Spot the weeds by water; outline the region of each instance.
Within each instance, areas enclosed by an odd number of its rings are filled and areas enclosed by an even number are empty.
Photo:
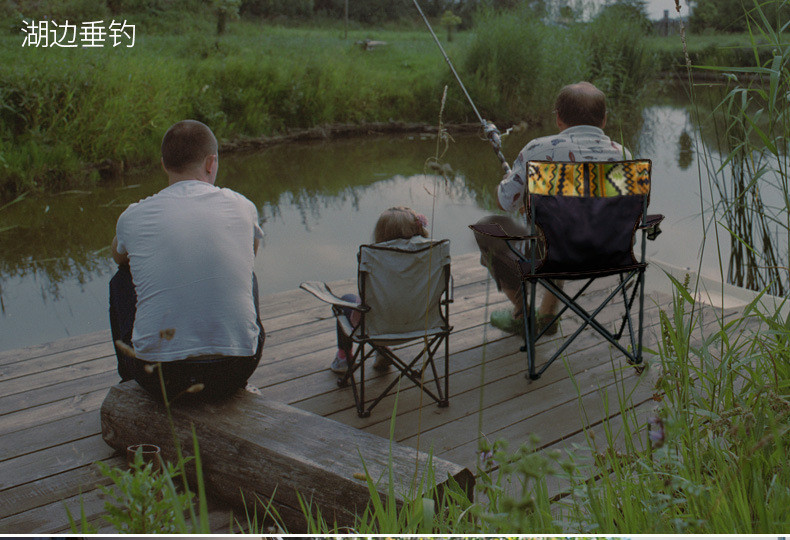
[[[426,31],[354,30],[343,40],[334,29],[286,28],[243,21],[232,23],[219,42],[203,39],[208,22],[183,36],[167,35],[160,25],[140,24],[135,48],[74,49],[22,48],[20,36],[0,35],[0,61],[7,68],[0,71],[0,138],[5,144],[0,154],[0,197],[9,198],[28,190],[50,192],[94,184],[104,176],[156,161],[161,134],[171,123],[189,116],[208,123],[221,140],[274,135],[288,130],[329,124],[398,121],[433,121],[430,104],[451,76]],[[483,14],[475,31],[459,34],[447,47],[449,55],[465,66],[463,76],[488,118],[500,122],[542,119],[560,85],[591,77],[614,96],[636,96],[647,64],[630,44],[636,38],[626,25],[615,25],[601,34],[594,24],[569,31],[550,25],[525,10],[512,14]],[[447,122],[475,121],[453,83],[446,110]],[[388,44],[367,52],[354,43],[372,37]],[[627,81],[611,79],[617,73],[631,73]]]

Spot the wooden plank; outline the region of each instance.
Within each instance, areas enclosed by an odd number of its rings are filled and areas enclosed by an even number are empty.
[[[632,408],[651,401],[655,391],[654,378],[658,375],[647,370],[643,377],[637,378],[633,372],[626,372],[624,377],[601,385],[601,389],[594,388],[586,392],[577,400],[571,400],[566,403],[532,417],[526,417],[521,409],[512,407],[509,403],[494,409],[487,410],[486,433],[489,438],[503,438],[509,440],[523,440],[531,433],[538,434],[546,444],[561,440],[583,430],[585,425],[596,425],[616,411],[618,391],[630,397],[628,407]],[[466,464],[477,448],[477,441],[471,441],[460,446],[449,448],[445,451],[437,451],[437,454],[459,463]],[[445,429],[449,430],[434,436],[451,441],[458,440],[453,431],[460,430],[465,433],[459,421]],[[701,327],[695,331],[696,343],[700,343]],[[582,423],[577,420],[581,410],[586,418]],[[708,317],[708,327],[717,325],[716,321]],[[606,410],[607,403],[612,404],[610,410]],[[414,443],[409,440],[403,440],[404,444]],[[578,396],[578,391],[572,394]]]
[[[99,485],[109,485],[110,480],[102,476],[97,466],[92,463],[19,485],[0,491],[0,530],[9,530],[2,528],[3,519],[38,508],[44,507],[52,502],[61,500],[90,491]],[[125,463],[125,457],[116,456],[102,460],[110,466],[118,467]],[[32,531],[12,531],[28,533]]]
[[[460,387],[448,410],[433,415],[415,408],[405,411],[400,411],[395,421],[396,440],[405,441],[423,435],[448,441],[469,440],[476,438],[479,419],[481,399],[484,415],[490,410],[499,417],[498,405],[512,403],[525,415],[534,410],[547,410],[574,397],[565,393],[568,388],[573,389],[566,370],[561,366],[548,372],[539,380],[529,382],[524,376],[524,366],[519,354],[512,353],[497,359],[493,359],[486,365],[486,380],[481,388],[479,368],[472,368],[459,373],[456,378]],[[607,375],[612,370],[608,363],[602,363],[596,355],[605,347],[599,346],[574,357],[570,367],[580,384],[587,384]],[[383,417],[377,423],[366,427],[367,431],[379,434],[388,432],[390,421]],[[458,424],[464,424],[463,428],[453,431],[453,439],[445,434],[429,435],[439,428],[445,427],[449,429]]]
[[[0,435],[0,462],[16,457],[81,439],[100,433],[100,423],[98,411],[94,410],[43,424],[35,425],[23,430],[12,433]]]
[[[199,440],[206,486],[213,494],[240,508],[246,499],[252,501],[257,493],[264,497],[275,497],[277,506],[299,509],[297,492],[320,507],[325,518],[347,525],[352,525],[355,511],[361,511],[368,503],[369,493],[366,481],[359,476],[365,469],[373,480],[390,478],[398,501],[402,501],[414,479],[415,469],[424,470],[428,455],[307,412],[248,393],[220,403],[183,404],[171,410],[172,421],[183,448],[190,448],[193,427]],[[164,408],[132,382],[112,387],[102,407],[102,432],[105,440],[114,447],[123,448],[143,438],[160,446],[166,459],[173,459],[174,452],[169,422]],[[443,460],[434,459],[432,463],[439,485],[451,476],[471,491],[474,479],[468,470]],[[287,523],[291,531],[305,530],[305,522],[300,517],[300,522]],[[387,498],[387,486],[379,486],[380,494]]]
[[[20,388],[15,393],[13,388],[8,388],[9,394],[0,393],[0,416],[72,397],[87,390],[107,389],[120,380],[116,367],[116,358],[100,358],[93,362],[79,364],[80,370],[64,369],[30,376],[15,380]]]
[[[263,391],[271,398],[283,400],[288,399],[293,404],[305,409],[325,415],[331,415],[348,409],[351,402],[349,388],[342,389],[330,388],[328,393],[319,393],[323,379],[334,378],[324,373],[304,378],[297,387],[289,381],[278,387],[268,387]],[[453,396],[460,391],[456,378],[459,372],[478,364],[482,354],[480,346],[482,340],[480,326],[455,332],[451,337],[451,377],[451,410],[454,401]],[[519,350],[519,340],[495,329],[489,329],[491,340],[504,340],[501,345],[498,341],[490,341],[487,347],[489,361],[497,355],[501,349],[505,355]],[[345,416],[335,418],[361,429],[383,419],[387,424],[394,401],[394,391],[380,404],[381,412],[374,409],[370,419],[352,419]],[[576,340],[570,350],[570,354],[594,346],[601,341],[595,333],[585,332]],[[418,392],[410,387],[403,387],[400,394],[400,414],[409,409],[408,404],[415,402],[414,397]],[[390,379],[391,375],[377,376],[369,371],[368,376],[373,375],[369,382],[372,394]],[[523,380],[523,370],[526,366],[526,360],[523,353],[518,353],[519,360],[516,364],[519,379]],[[554,373],[565,377],[565,372],[558,363],[554,365],[541,380]],[[539,345],[539,351],[553,348],[558,338],[542,341]],[[296,399],[303,394],[305,399]],[[582,365],[574,360],[574,365]],[[442,416],[449,414],[443,411]],[[560,370],[555,371],[555,366]]]
[[[89,345],[85,347],[72,349],[64,352],[43,357],[31,359],[27,361],[4,365],[0,369],[0,381],[10,381],[14,379],[32,374],[36,374],[64,367],[68,367],[99,358],[114,357],[115,353],[112,344],[109,340],[101,343]]]
[[[29,428],[34,426],[51,422],[86,412],[98,410],[102,401],[107,394],[107,389],[98,389],[54,402],[7,414],[0,417],[0,433],[8,434]]]
[[[86,493],[83,498],[85,502],[87,522],[98,528],[97,534],[117,535],[118,531],[104,518],[106,513],[103,504],[105,499],[101,492],[95,491]],[[209,500],[207,501],[209,529],[213,535],[229,532],[232,516],[232,511],[227,505]],[[69,509],[73,514],[80,511],[79,499],[67,501]],[[70,528],[64,527],[50,531],[56,534],[73,534]],[[186,519],[188,528],[190,525],[190,520],[187,514]],[[197,501],[195,509],[197,513]]]
[[[7,532],[31,534],[44,533],[55,533],[59,531],[68,530],[68,516],[66,507],[78,521],[82,505],[86,516],[98,516],[104,511],[104,495],[98,490],[90,490],[85,493],[69,497],[62,500],[54,501],[44,506],[32,509],[22,513],[13,515],[0,521],[0,532]]]
[[[92,463],[98,460],[108,459],[114,454],[114,450],[105,444],[100,435],[93,435],[86,438],[45,449],[37,452],[16,457],[0,462],[0,491],[31,482],[69,470],[78,468]]]
[[[110,342],[111,338],[109,329],[83,335],[70,337],[51,342],[19,349],[9,350],[0,352],[0,365],[22,362],[37,358],[59,354],[76,349],[101,343]]]
[[[484,436],[491,441],[503,439],[513,442],[526,440],[533,435],[537,435],[543,444],[552,444],[582,431],[590,423],[589,418],[593,418],[596,423],[605,417],[603,406],[604,400],[598,392],[590,392],[582,395],[581,399],[570,399],[551,410],[547,410],[516,420],[519,415],[513,413],[512,408],[499,407],[486,416]],[[436,454],[448,459],[454,459],[461,463],[474,462],[478,451],[478,441],[476,438],[458,446],[449,444],[435,450]],[[639,402],[648,400],[653,390],[638,389],[635,400]],[[602,389],[606,396],[612,398],[616,391],[614,383]],[[451,431],[461,427],[452,425]],[[445,433],[444,436],[452,436],[452,433]],[[631,377],[632,385],[636,377]],[[404,444],[415,442],[407,440]]]

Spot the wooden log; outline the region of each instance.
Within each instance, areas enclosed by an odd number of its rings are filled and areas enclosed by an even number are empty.
[[[355,515],[363,512],[371,498],[364,471],[375,483],[382,500],[388,498],[390,473],[397,505],[401,505],[415,492],[413,481],[424,482],[429,460],[440,493],[451,477],[472,497],[475,476],[468,469],[340,423],[249,392],[240,392],[231,399],[216,403],[178,403],[171,408],[173,425],[185,455],[192,455],[192,426],[196,431],[207,491],[240,509],[246,503],[251,511],[257,496],[263,501],[273,500],[289,532],[305,532],[306,521],[300,510],[298,495],[319,509],[324,520],[342,527],[353,525]],[[133,381],[111,387],[101,409],[102,436],[109,445],[119,450],[140,442],[158,444],[166,461],[176,461],[175,447],[165,407],[154,400]]]

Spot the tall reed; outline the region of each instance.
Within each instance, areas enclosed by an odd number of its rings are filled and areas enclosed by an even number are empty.
[[[783,296],[790,286],[788,271],[790,247],[790,165],[787,142],[790,135],[790,116],[786,98],[790,93],[790,54],[782,34],[788,29],[790,22],[771,22],[764,12],[762,4],[755,2],[754,7],[746,12],[749,39],[753,50],[754,67],[704,67],[727,75],[729,82],[728,91],[715,111],[722,125],[718,142],[722,157],[718,168],[708,171],[718,198],[718,224],[726,230],[730,238],[729,280],[734,284],[757,290],[765,288],[773,294]]]

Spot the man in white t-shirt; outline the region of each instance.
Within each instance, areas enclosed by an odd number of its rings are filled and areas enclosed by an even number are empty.
[[[199,121],[185,120],[170,126],[162,141],[162,163],[170,184],[157,193],[129,206],[118,219],[111,252],[120,269],[110,283],[110,318],[118,359],[118,370],[123,380],[134,379],[155,395],[160,395],[160,369],[169,400],[187,392],[206,398],[226,397],[244,386],[260,360],[265,335],[260,321],[256,278],[253,272],[254,258],[263,232],[259,226],[257,209],[249,200],[232,190],[215,186],[218,167],[218,144],[210,129]]]
[[[504,210],[510,212],[523,211],[527,163],[531,160],[554,161],[614,161],[631,159],[630,152],[604,134],[607,113],[605,95],[588,81],[564,86],[559,93],[555,103],[556,124],[559,130],[559,134],[533,139],[523,148],[514,162],[511,172],[505,176],[498,186],[497,193],[498,204]],[[481,264],[487,266],[498,287],[515,306],[511,309],[494,311],[491,315],[491,325],[510,333],[523,333],[524,329],[519,272],[515,263],[515,256],[502,241],[474,233],[481,252]],[[497,215],[484,217],[477,224],[498,223],[508,234],[523,235],[529,234],[523,219],[515,219],[508,216]],[[551,294],[545,292],[538,310],[538,331],[540,332],[556,313],[558,299]],[[556,321],[544,334],[549,335],[556,333],[557,325]]]

